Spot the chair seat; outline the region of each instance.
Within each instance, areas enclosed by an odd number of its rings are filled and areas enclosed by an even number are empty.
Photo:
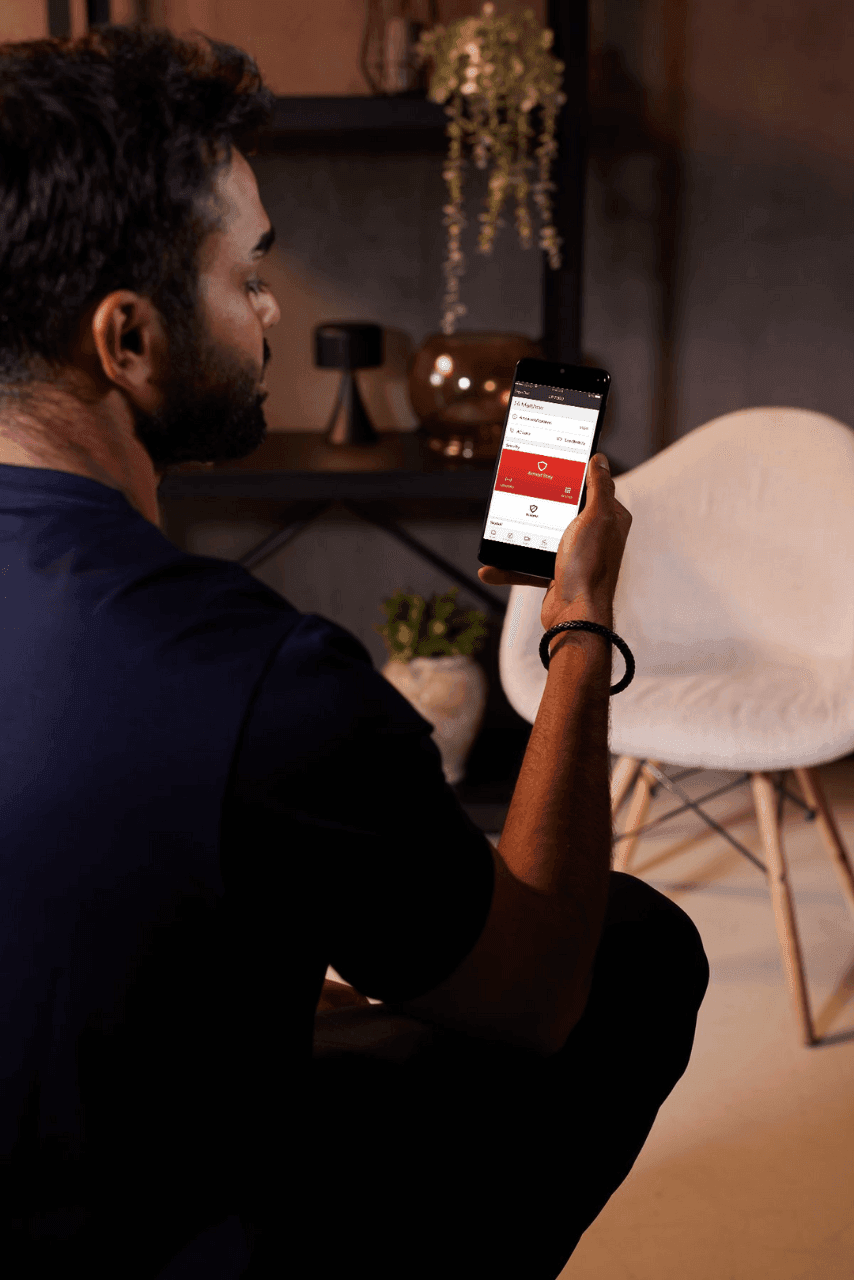
[[[715,670],[637,674],[631,685],[611,701],[611,751],[638,759],[661,759],[678,766],[731,771],[767,772],[823,763],[854,751],[854,733],[851,722],[851,688],[807,667],[774,663],[756,653],[733,654]],[[614,663],[614,680],[620,679],[622,660],[618,655]]]
[[[633,650],[637,671],[631,685],[610,700],[610,751],[637,759],[664,760],[675,766],[722,770],[760,772],[811,766],[845,756],[854,751],[854,675],[850,662],[817,661],[811,653],[787,653],[778,647],[772,650],[741,637],[727,640],[693,639],[690,644],[668,644],[639,635],[615,615],[615,628]],[[509,702],[520,716],[534,723],[547,676],[537,652],[542,630],[540,615],[544,591],[538,588],[513,586],[499,656],[502,685]],[[613,649],[612,680],[616,684],[624,671],[623,657]]]

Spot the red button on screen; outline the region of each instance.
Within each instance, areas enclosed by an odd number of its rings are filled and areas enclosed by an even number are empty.
[[[581,487],[584,478],[586,463],[576,460],[556,458],[513,450],[503,450],[496,478],[496,492],[504,492],[568,503],[574,505],[579,504]]]

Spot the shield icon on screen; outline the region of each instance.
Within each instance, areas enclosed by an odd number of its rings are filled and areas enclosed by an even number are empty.
[[[529,509],[532,513],[536,511],[537,509],[537,504],[530,504]]]
[[[537,464],[540,471],[544,471],[547,466],[546,462],[541,461]]]

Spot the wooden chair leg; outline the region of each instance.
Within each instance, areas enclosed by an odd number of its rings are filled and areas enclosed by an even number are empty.
[[[649,807],[654,779],[642,768],[645,762],[641,760],[639,773],[626,815],[625,832],[632,832],[643,826]],[[613,870],[626,872],[640,834],[628,835],[617,844],[613,863]],[[658,762],[650,761],[655,767],[659,767]]]
[[[804,799],[816,813],[819,829],[838,877],[843,895],[854,916],[854,869],[835,822],[816,769],[812,768],[798,768],[794,770]]]
[[[634,758],[623,756],[618,761],[613,770],[611,780],[611,805],[612,819],[616,818],[617,813],[642,764],[640,760]]]
[[[759,829],[767,862],[769,886],[774,912],[777,935],[787,980],[804,1044],[810,1046],[816,1043],[811,1017],[801,949],[792,899],[788,883],[788,868],[776,813],[776,793],[771,777],[764,773],[753,773],[750,778]]]

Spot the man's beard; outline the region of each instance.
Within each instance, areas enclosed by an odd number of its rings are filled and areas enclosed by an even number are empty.
[[[170,326],[170,361],[167,373],[160,383],[163,399],[161,408],[152,415],[135,409],[135,435],[151,458],[157,472],[184,462],[217,462],[243,458],[254,452],[266,437],[267,427],[262,407],[268,393],[258,391],[258,369],[211,342],[197,316]],[[265,339],[264,344],[265,367],[270,353]]]

